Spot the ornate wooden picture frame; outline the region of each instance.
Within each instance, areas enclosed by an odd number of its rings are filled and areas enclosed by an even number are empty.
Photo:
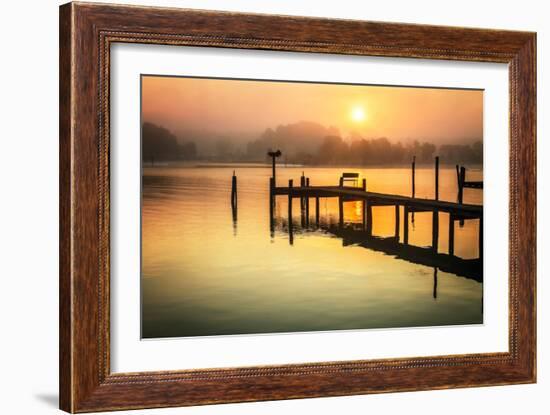
[[[536,335],[535,296],[536,274],[536,33],[310,18],[78,3],[70,3],[60,7],[60,408],[69,412],[83,412],[328,396],[526,383],[536,382]],[[110,119],[110,47],[116,43],[200,46],[322,53],[505,63],[509,65],[510,224],[509,247],[509,352],[495,353],[356,361],[310,363],[273,366],[135,373],[112,373],[110,369],[110,183],[109,179]]]

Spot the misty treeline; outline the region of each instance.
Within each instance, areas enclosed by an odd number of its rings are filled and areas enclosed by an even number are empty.
[[[195,142],[179,142],[176,136],[167,129],[145,121],[142,126],[142,161],[153,163],[156,161],[192,160],[197,158],[197,150]]]
[[[337,128],[324,126],[313,122],[300,122],[292,124],[279,126],[275,128],[267,128],[260,136],[245,143],[235,137],[206,135],[206,133],[188,132],[178,138],[168,130],[150,123],[144,123],[142,129],[143,151],[143,162],[152,162],[159,160],[203,160],[223,162],[265,162],[268,149],[280,149],[282,153],[281,162],[293,164],[322,165],[376,165],[409,163],[415,155],[417,163],[430,163],[437,154],[443,163],[459,163],[480,164],[483,159],[483,147],[481,141],[476,141],[471,144],[445,144],[438,146],[428,141],[416,140],[405,142],[392,142],[387,137],[373,138],[363,137],[356,133],[344,139]]]

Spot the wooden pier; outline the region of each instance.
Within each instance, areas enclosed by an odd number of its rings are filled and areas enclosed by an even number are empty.
[[[434,255],[438,256],[439,230],[439,213],[449,214],[448,245],[448,256],[454,257],[454,237],[456,220],[462,226],[465,220],[479,220],[479,233],[478,237],[479,261],[483,259],[483,206],[463,203],[464,188],[483,189],[483,181],[466,181],[466,167],[456,165],[458,190],[457,202],[452,202],[439,200],[439,157],[434,158],[434,199],[419,198],[415,196],[415,180],[416,158],[413,157],[411,168],[411,196],[396,195],[379,193],[368,191],[366,179],[362,178],[361,187],[353,186],[345,186],[345,182],[351,180],[354,184],[359,184],[359,174],[351,172],[344,172],[339,179],[338,186],[312,186],[310,180],[303,171],[300,180],[300,186],[295,186],[292,178],[286,187],[277,186],[276,179],[276,159],[281,156],[281,150],[267,152],[272,159],[272,176],[269,181],[270,228],[273,235],[275,223],[274,212],[275,200],[277,196],[286,196],[288,200],[288,222],[289,242],[293,244],[293,230],[292,213],[293,199],[300,199],[301,222],[302,228],[309,226],[310,214],[310,200],[315,199],[315,224],[319,228],[320,220],[320,199],[325,198],[338,198],[338,214],[340,231],[344,230],[344,202],[362,201],[362,237],[372,238],[373,219],[372,208],[379,206],[393,206],[395,210],[395,233],[392,239],[399,245],[401,240],[400,229],[401,216],[400,211],[403,206],[403,246],[409,246],[409,225],[411,221],[414,225],[414,212],[432,212],[432,244],[430,250]]]
[[[363,205],[363,228],[368,237],[372,236],[373,220],[372,208],[380,206],[395,206],[395,240],[400,241],[401,206],[403,209],[403,243],[408,246],[410,216],[416,212],[432,212],[432,250],[437,252],[439,237],[439,212],[449,214],[449,255],[454,255],[454,233],[455,221],[461,221],[475,219],[480,220],[479,245],[480,259],[483,253],[482,243],[483,211],[483,206],[477,205],[451,202],[439,200],[437,190],[435,194],[437,198],[429,199],[371,192],[366,189],[366,182],[360,187],[342,186],[315,186],[309,185],[309,180],[304,175],[299,186],[293,186],[293,180],[289,180],[289,186],[283,187],[270,185],[271,205],[273,205],[276,196],[286,196],[288,200],[289,231],[292,235],[292,209],[293,199],[299,199],[302,213],[302,226],[309,223],[309,207],[311,199],[315,199],[315,223],[319,224],[319,201],[323,198],[338,198],[338,208],[339,228],[343,228],[345,221],[343,204],[347,202],[360,201]]]

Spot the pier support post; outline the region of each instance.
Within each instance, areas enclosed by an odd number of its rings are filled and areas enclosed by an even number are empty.
[[[362,190],[365,191],[366,191],[366,178],[363,178],[362,181]]]
[[[458,187],[459,185],[458,192],[458,203],[462,204],[463,202],[463,192],[465,179],[466,171],[465,167],[461,166],[463,167],[460,167],[460,172],[458,182]]]
[[[275,151],[268,151],[268,157],[269,155],[272,159],[272,176],[274,180],[274,184],[276,184],[276,158],[281,156],[281,151],[279,150]]]
[[[449,255],[454,255],[454,216],[451,214],[449,214],[449,233],[448,250]]]
[[[460,167],[460,180],[459,197],[459,201],[458,203],[462,204],[463,202],[463,198],[464,186],[466,174],[466,169],[464,166]],[[460,219],[459,223],[460,227],[464,227],[464,220]]]
[[[373,220],[372,211],[372,203],[368,202],[367,205],[367,227],[366,231],[368,236],[372,236],[372,224]]]
[[[316,197],[315,208],[315,213],[316,227],[319,227],[320,205],[319,207],[320,199],[319,197]]]
[[[399,243],[400,233],[400,207],[397,203],[395,206],[395,238]]]
[[[404,239],[403,243],[406,245],[408,245],[409,229],[409,209],[407,205],[404,205]]]
[[[289,238],[289,242],[292,246],[293,242],[293,229],[292,212],[293,184],[293,180],[291,179],[289,180],[288,189],[288,226]]]
[[[237,205],[237,178],[235,174],[235,171],[233,171],[232,181],[231,198],[231,203],[233,207],[236,207]]]
[[[435,254],[438,252],[438,247],[439,225],[439,214],[438,210],[434,210],[433,212],[432,221],[432,248]]]
[[[273,234],[274,228],[274,208],[275,202],[274,177],[270,177],[269,182],[270,193],[269,198],[269,203],[270,225],[270,230]]]
[[[303,195],[301,198],[300,196],[300,205],[302,217],[303,217],[303,213],[305,208],[305,199]],[[300,178],[300,187],[305,187],[305,179],[304,172],[302,172],[302,176]]]
[[[305,212],[306,222],[306,226],[309,226],[310,206],[310,200],[309,196],[306,196],[305,201]],[[308,187],[310,186],[310,178],[308,177],[306,177],[305,182],[305,186]]]

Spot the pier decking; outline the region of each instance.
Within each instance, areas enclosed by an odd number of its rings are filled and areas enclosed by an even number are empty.
[[[406,196],[377,193],[364,190],[361,188],[346,186],[303,186],[298,187],[274,187],[274,195],[285,195],[294,198],[315,198],[338,197],[344,198],[345,201],[366,201],[374,206],[406,206],[417,211],[438,211],[450,213],[459,216],[478,218],[483,215],[483,207],[480,205],[462,204],[431,199],[415,198]]]

